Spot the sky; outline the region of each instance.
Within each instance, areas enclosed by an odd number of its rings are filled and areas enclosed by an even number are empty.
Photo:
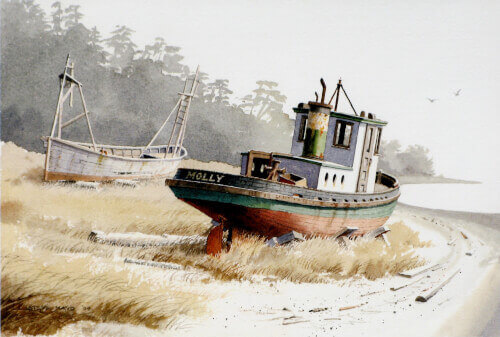
[[[293,114],[291,109],[299,103],[314,100],[314,91],[321,91],[319,80],[323,76],[328,86],[327,96],[331,95],[339,77],[356,109],[374,113],[379,118],[389,122],[383,133],[384,140],[398,139],[402,145],[419,144],[429,148],[437,173],[448,177],[484,181],[500,181],[498,176],[500,139],[500,112],[497,96],[500,89],[500,1],[425,1],[335,1],[271,0],[233,1],[105,0],[63,1],[62,5],[79,4],[84,15],[82,22],[89,27],[97,26],[106,38],[116,25],[125,25],[135,30],[133,40],[140,47],[153,42],[154,38],[160,36],[169,44],[182,47],[183,63],[194,69],[197,65],[213,79],[222,78],[229,80],[229,87],[237,97],[242,97],[255,89],[257,80],[271,80],[279,83],[278,89],[287,96],[286,110]],[[38,0],[48,14],[53,0]],[[341,102],[339,111],[352,112],[347,102]],[[433,104],[426,98],[437,98]],[[459,97],[453,94],[461,88]]]

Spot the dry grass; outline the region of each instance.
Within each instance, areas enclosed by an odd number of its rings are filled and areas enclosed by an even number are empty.
[[[11,225],[3,225],[2,232],[2,315],[2,331],[15,332],[19,327],[23,327],[23,331],[30,334],[53,333],[63,325],[82,319],[103,322],[110,321],[124,323],[141,324],[151,328],[165,328],[171,326],[180,315],[200,313],[203,296],[171,285],[156,286],[152,288],[150,284],[142,281],[140,275],[131,274],[126,270],[118,270],[105,262],[99,262],[91,257],[77,257],[69,259],[36,248],[22,247],[26,234],[21,228]]]
[[[211,220],[191,207],[177,200],[161,181],[142,184],[135,188],[106,185],[98,190],[86,190],[67,184],[42,183],[41,179],[44,156],[27,152],[11,143],[2,144],[2,332],[15,333],[20,326],[24,332],[50,334],[66,324],[81,320],[123,322],[161,328],[172,327],[182,315],[200,313],[202,298],[197,290],[187,290],[191,281],[183,280],[183,291],[164,273],[163,284],[138,279],[129,269],[115,270],[124,257],[175,263],[191,267],[204,277],[207,273],[217,280],[258,280],[256,276],[277,278],[297,282],[326,282],[354,277],[365,277],[371,280],[418,266],[424,262],[414,253],[414,248],[424,247],[430,243],[420,241],[417,234],[402,223],[392,224],[388,238],[391,244],[388,248],[382,240],[357,240],[348,243],[347,247],[341,247],[333,240],[317,238],[286,247],[268,248],[260,238],[250,237],[235,241],[230,251],[216,258],[205,255],[203,243],[152,247],[122,247],[95,243],[86,240],[91,230],[100,230],[106,232],[140,232],[146,234],[206,235]],[[238,169],[221,163],[200,163],[189,161],[188,166],[237,173]]]

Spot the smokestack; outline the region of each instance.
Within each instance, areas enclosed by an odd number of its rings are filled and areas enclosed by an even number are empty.
[[[308,103],[310,108],[308,116],[308,120],[302,156],[317,159],[323,159],[326,143],[326,138],[328,130],[329,119],[332,106],[325,103],[326,85],[322,77],[320,81],[322,88],[321,102],[318,102],[318,96],[316,92],[316,101]]]

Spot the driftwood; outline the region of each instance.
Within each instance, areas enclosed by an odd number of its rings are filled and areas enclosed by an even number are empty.
[[[288,325],[300,323],[309,322],[309,320],[302,320],[298,321],[289,321],[285,322],[285,321],[281,324],[283,325]]]
[[[100,187],[100,184],[96,182],[91,182],[79,181],[74,184],[74,186],[81,188],[93,189],[97,189],[96,190]]]
[[[385,290],[379,290],[381,291],[376,291],[360,295],[360,297],[363,297],[379,293],[383,292]]]
[[[149,261],[145,260],[137,259],[125,258],[123,263],[129,263],[148,266],[156,267],[166,269],[175,269],[177,270],[182,269],[182,266],[177,264],[162,262]]]
[[[328,308],[326,307],[322,308],[316,308],[309,310],[309,312],[314,313],[328,310]]]
[[[435,295],[436,295],[439,290],[443,288],[446,284],[450,282],[453,277],[460,272],[460,269],[457,269],[454,273],[439,285],[434,289],[429,292],[429,293],[422,295],[417,296],[415,300],[416,301],[422,302],[426,302]]]
[[[339,308],[339,312],[340,311],[348,310],[360,307],[368,303],[369,302],[364,302],[366,303],[356,304],[358,305],[347,306]]]
[[[460,232],[461,234],[464,239],[468,239],[468,236],[464,233],[461,231]]]
[[[390,290],[392,291],[396,291],[406,287],[414,284],[417,283],[423,279],[427,277],[425,276],[423,276],[418,279],[410,283],[397,287],[391,287]]]
[[[413,277],[421,274],[430,270],[433,271],[442,267],[440,264],[435,264],[431,266],[426,266],[420,267],[407,271],[398,273],[398,275],[408,278],[412,278]]]

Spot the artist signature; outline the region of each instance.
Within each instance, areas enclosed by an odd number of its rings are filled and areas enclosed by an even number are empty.
[[[215,182],[220,183],[222,179],[223,179],[225,175],[221,174],[206,172],[192,171],[188,171],[187,176],[186,174],[186,179],[201,181],[206,182]]]

